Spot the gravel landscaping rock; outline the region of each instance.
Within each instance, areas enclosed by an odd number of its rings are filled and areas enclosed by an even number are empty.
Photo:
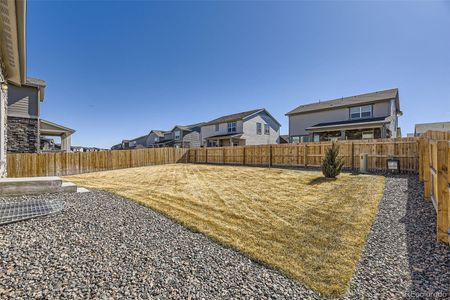
[[[286,299],[298,298],[319,299],[320,296],[276,271],[255,262],[233,250],[221,246],[201,234],[192,232],[155,212],[123,198],[102,191],[93,191],[88,193],[48,195],[8,198],[0,198],[0,201],[35,199],[60,199],[66,201],[66,208],[61,214],[0,226],[0,298],[136,298],[146,299],[187,298],[202,299],[234,298],[259,299],[263,298]],[[448,297],[449,277],[449,247],[435,242],[435,213],[431,203],[423,201],[423,191],[415,177],[386,178],[386,191],[360,263],[346,298],[428,298]]]

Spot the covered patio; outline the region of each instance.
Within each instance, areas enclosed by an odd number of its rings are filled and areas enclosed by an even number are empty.
[[[321,123],[307,128],[306,130],[311,133],[312,141],[316,142],[323,141],[346,140],[371,139],[386,138],[391,137],[391,131],[387,128],[390,121],[388,118],[381,117],[383,118],[372,118],[364,120],[352,120],[337,122]]]
[[[242,139],[242,133],[228,133],[230,134],[225,134],[213,136],[211,136],[205,139],[206,141],[206,146],[209,147],[215,147],[236,146],[241,146],[245,145],[245,139]]]
[[[41,137],[46,136],[52,136],[52,137],[56,136],[61,138],[61,151],[70,152],[71,150],[71,136],[75,131],[74,129],[68,128],[63,126],[46,120],[40,119],[40,135]]]

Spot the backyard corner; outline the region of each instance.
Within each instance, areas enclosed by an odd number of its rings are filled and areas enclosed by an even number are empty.
[[[304,285],[325,296],[342,296],[347,290],[358,263],[384,189],[384,177],[342,174],[335,180],[324,180],[320,172],[279,169],[183,164],[176,164],[91,173],[66,177],[66,179],[85,187],[105,190],[137,202],[163,214],[194,231],[202,233],[225,245],[244,253],[256,260],[280,270]]]

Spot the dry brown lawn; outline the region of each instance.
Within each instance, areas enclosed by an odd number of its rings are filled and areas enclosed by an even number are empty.
[[[346,290],[361,255],[364,244],[384,189],[384,178],[379,176],[356,176],[342,173],[335,181],[323,180],[321,173],[281,169],[181,164],[116,170],[65,177],[69,180],[85,187],[103,189],[133,200],[160,212],[193,230],[201,232],[226,245],[236,249],[261,262],[279,269],[314,290],[328,296],[342,295]]]

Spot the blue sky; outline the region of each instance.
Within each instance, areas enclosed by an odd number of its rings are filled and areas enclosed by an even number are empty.
[[[209,2],[197,1],[193,2],[107,1],[98,2],[28,1],[28,75],[47,80],[46,98],[41,107],[42,118],[76,129],[71,142],[75,145],[108,147],[125,139],[145,134],[152,129],[170,129],[176,124],[186,124],[209,120],[221,115],[263,107],[269,110],[282,124],[281,133],[288,133],[288,120],[283,114],[301,104],[396,87],[400,90],[401,108],[405,115],[399,119],[403,134],[413,131],[414,123],[440,121],[450,121],[450,2],[367,2],[335,1],[313,2]]]

